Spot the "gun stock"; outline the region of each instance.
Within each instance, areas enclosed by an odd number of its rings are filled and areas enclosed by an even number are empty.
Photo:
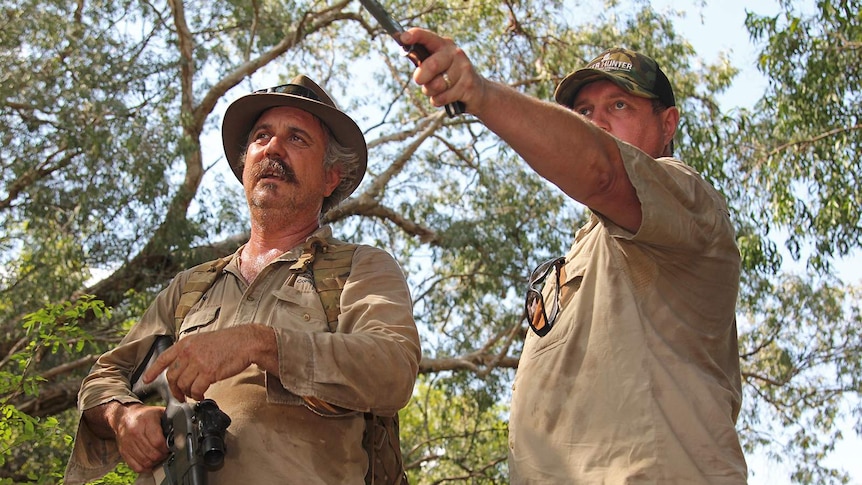
[[[217,470],[223,463],[225,450],[224,433],[230,422],[230,418],[220,410],[214,401],[206,399],[193,405],[176,399],[172,394],[164,370],[152,383],[146,384],[140,379],[144,372],[162,352],[172,345],[173,338],[163,335],[156,338],[141,366],[131,376],[132,390],[142,401],[157,393],[166,404],[166,410],[162,418],[162,427],[169,450],[169,455],[162,465],[166,477],[160,485],[207,485],[207,470]]]

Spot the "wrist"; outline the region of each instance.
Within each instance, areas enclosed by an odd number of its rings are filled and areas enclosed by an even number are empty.
[[[248,327],[250,333],[246,341],[249,345],[249,353],[248,351],[249,364],[254,364],[270,372],[277,371],[277,358],[278,354],[277,341],[274,328],[268,326],[259,324],[250,324]]]
[[[115,439],[125,414],[128,410],[125,405],[117,401],[111,401],[85,410],[82,417],[87,423],[94,434],[100,438],[105,439]]]

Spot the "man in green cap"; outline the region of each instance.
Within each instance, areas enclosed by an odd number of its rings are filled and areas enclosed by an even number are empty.
[[[412,75],[436,107],[457,101],[518,152],[535,171],[592,211],[589,222],[577,232],[569,254],[540,264],[529,278],[525,309],[529,327],[515,380],[509,425],[509,467],[511,483],[620,484],[745,484],[748,472],[735,427],[742,399],[735,312],[740,273],[740,256],[724,198],[692,169],[673,157],[673,139],[680,117],[670,82],[653,59],[628,49],[610,49],[568,76],[556,88],[556,104],[540,101],[478,74],[465,53],[452,40],[421,29],[410,29],[400,37],[404,44],[422,43],[431,53]]]
[[[109,472],[121,458],[139,475],[137,483],[152,483],[168,453],[160,421],[165,408],[146,405],[131,391],[130,378],[157,336],[168,335],[177,339],[142,376],[149,383],[163,372],[176,398],[211,399],[230,417],[223,467],[209,473],[209,485],[264,484],[363,484],[371,466],[363,442],[367,414],[393,416],[410,400],[421,354],[410,294],[401,268],[387,252],[367,245],[349,245],[333,238],[329,226],[320,227],[320,216],[355,191],[365,173],[367,154],[363,133],[318,84],[300,75],[287,84],[239,97],[225,111],[222,133],[226,157],[234,174],[243,185],[250,214],[250,240],[213,270],[216,274],[190,304],[187,289],[204,272],[193,269],[180,273],[158,297],[118,346],[100,357],[83,383],[78,397],[82,416],[65,479],[66,485],[83,483]],[[318,263],[333,265],[338,270],[324,289],[318,285]],[[324,303],[324,293],[337,289],[337,301]]]

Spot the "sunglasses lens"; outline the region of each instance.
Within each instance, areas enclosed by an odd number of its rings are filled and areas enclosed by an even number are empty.
[[[540,292],[532,290],[529,290],[526,302],[526,316],[532,330],[539,336],[544,336],[551,329],[547,322],[544,300]]]
[[[288,94],[302,97],[314,100],[315,101],[321,101],[320,97],[312,90],[304,86],[292,84],[286,84],[278,86],[254,91],[255,94],[266,93],[273,93]]]
[[[530,280],[530,286],[533,287],[543,282],[550,272],[554,267],[555,260],[549,260],[551,261],[546,261],[537,266],[531,275]]]
[[[563,265],[565,261],[564,258],[557,258],[542,263],[535,269],[531,275],[525,305],[526,317],[532,330],[539,336],[544,336],[549,332],[555,321],[559,311],[559,281],[557,281],[554,290],[553,305],[549,316],[541,289],[547,277],[558,267]]]

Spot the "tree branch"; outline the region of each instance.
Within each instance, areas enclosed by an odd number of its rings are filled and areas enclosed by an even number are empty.
[[[862,123],[847,127],[840,127],[820,134],[811,138],[789,142],[778,146],[772,149],[765,158],[766,159],[770,158],[790,148],[798,146],[803,148],[841,133],[857,131],[858,130],[862,130]],[[760,163],[764,163],[762,159]]]
[[[519,358],[510,356],[502,357],[491,354],[471,353],[460,357],[440,358],[422,358],[419,367],[419,372],[425,374],[435,373],[443,371],[468,371],[479,374],[486,370],[490,370],[496,368],[504,368],[517,369]]]

